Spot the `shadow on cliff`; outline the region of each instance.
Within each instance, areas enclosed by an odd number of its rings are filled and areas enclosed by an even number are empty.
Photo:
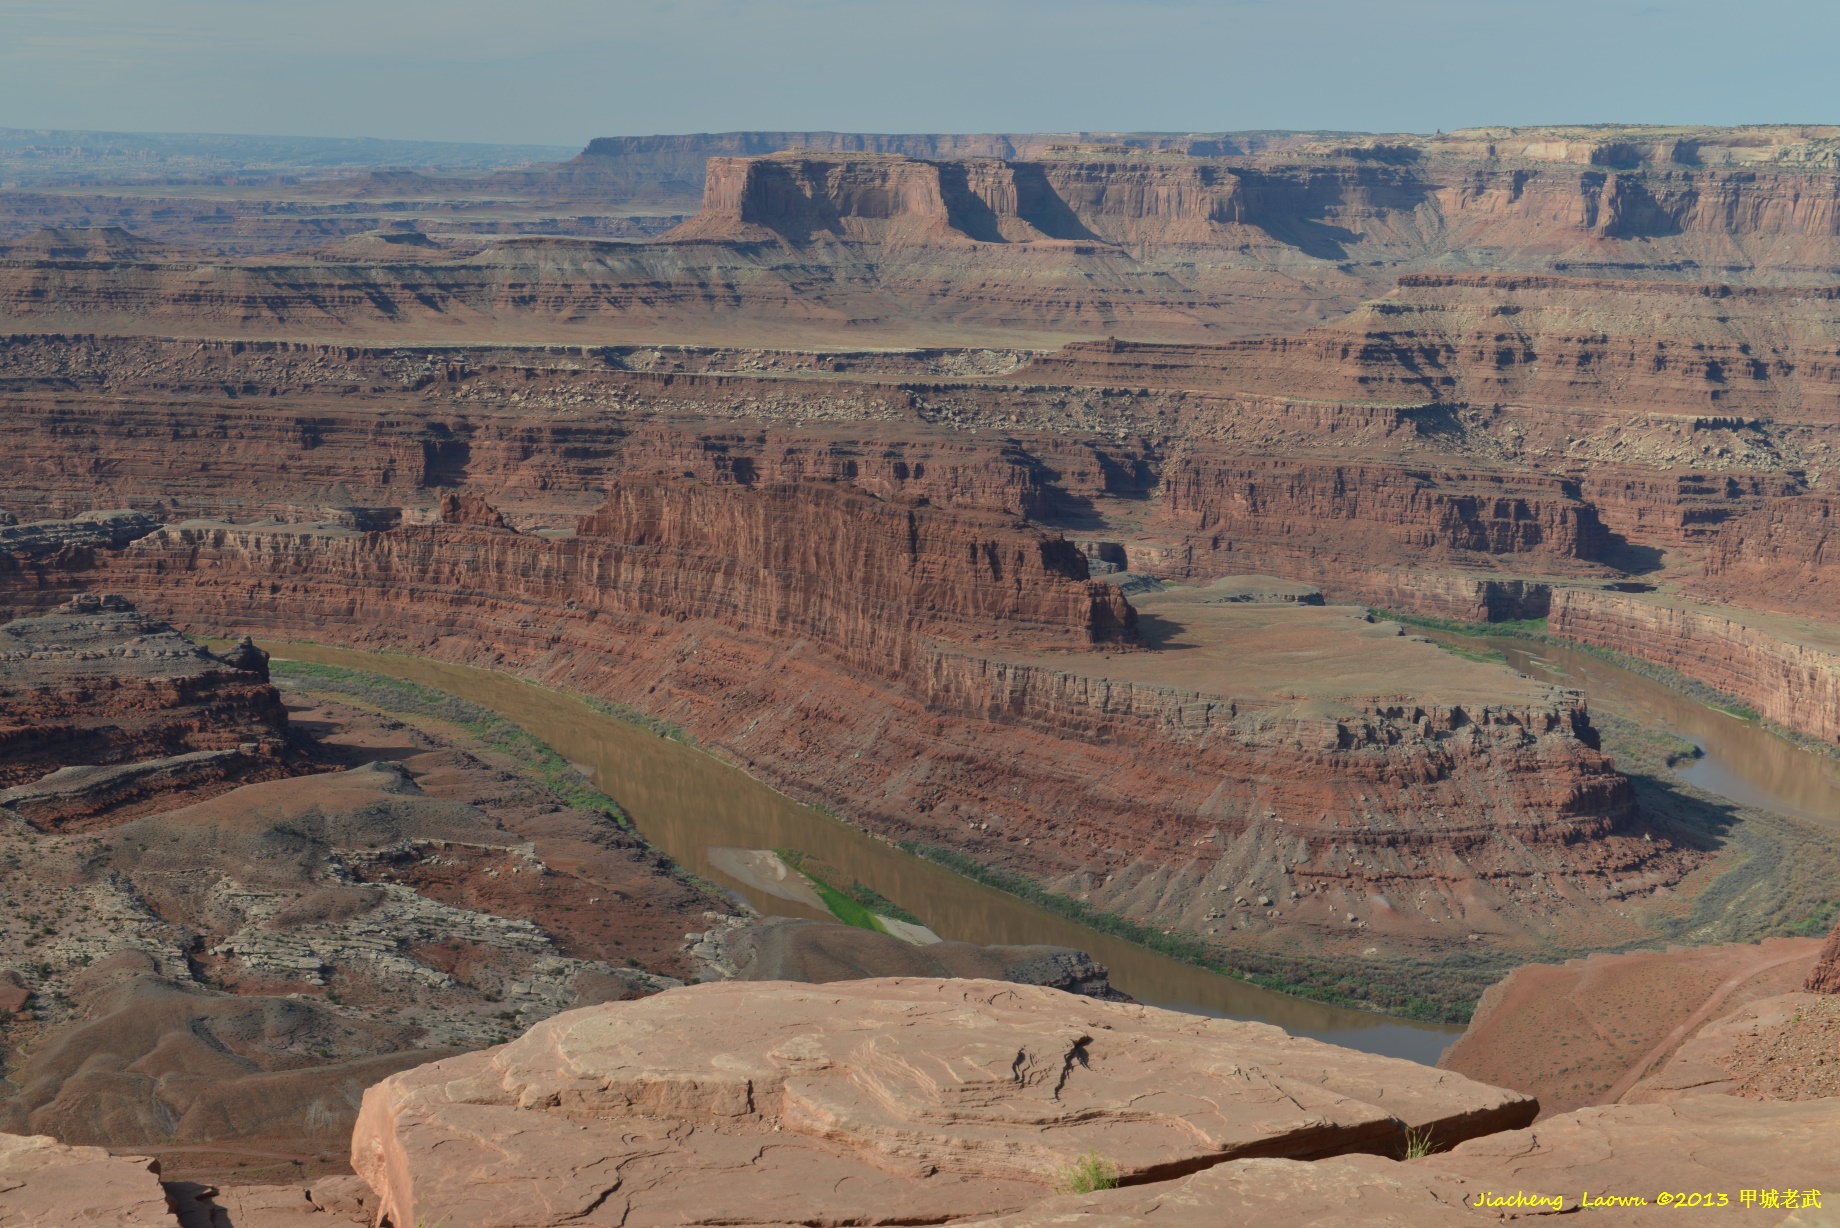
[[[1665,564],[1665,551],[1657,547],[1633,543],[1623,536],[1606,531],[1605,543],[1597,555],[1598,560],[1628,575],[1646,575],[1661,571]]]
[[[1160,651],[1170,651],[1203,647],[1198,641],[1186,641],[1179,638],[1188,629],[1184,625],[1160,616],[1139,610],[1137,624],[1138,636],[1145,646]]]

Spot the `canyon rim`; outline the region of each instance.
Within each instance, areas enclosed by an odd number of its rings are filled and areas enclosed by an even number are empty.
[[[1436,1223],[1500,1218],[1501,1191],[1606,1192],[1615,1222],[1660,1222],[1678,1191],[1719,1194],[1724,1219],[1817,1225],[1840,1170],[1840,540],[1840,126],[1593,126],[1394,133],[734,133],[598,137],[573,156],[323,166],[300,147],[259,167],[198,169],[43,142],[0,147],[0,1225],[663,1224]]]

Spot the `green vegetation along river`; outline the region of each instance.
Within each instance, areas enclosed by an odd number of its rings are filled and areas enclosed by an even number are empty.
[[[643,836],[685,868],[727,888],[764,913],[830,919],[827,915],[748,886],[711,865],[710,848],[799,849],[810,851],[918,917],[947,939],[984,944],[1054,944],[1086,950],[1109,968],[1114,985],[1148,1004],[1205,1015],[1270,1022],[1290,1032],[1362,1050],[1433,1063],[1462,1029],[1453,1026],[1409,1021],[1287,996],[1166,957],[1124,940],[1093,930],[908,853],[789,798],[708,754],[597,710],[578,697],[530,684],[510,675],[403,655],[349,651],[313,644],[265,644],[276,657],[365,670],[422,683],[492,710],[591,771],[596,786],[619,803]]]

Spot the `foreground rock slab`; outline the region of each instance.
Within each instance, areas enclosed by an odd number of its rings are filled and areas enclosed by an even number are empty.
[[[1579,1211],[1586,1196],[1601,1201],[1585,1209],[1594,1222],[1634,1226],[1678,1223],[1683,1216],[1716,1216],[1719,1224],[1834,1224],[1832,1133],[1840,1123],[1840,1100],[1831,1098],[1794,1104],[1753,1104],[1715,1095],[1677,1104],[1593,1108],[1542,1121],[1534,1127],[1469,1140],[1448,1153],[1402,1163],[1364,1154],[1307,1163],[1276,1159],[1238,1159],[1176,1181],[1050,1199],[1021,1213],[986,1221],[985,1228],[1121,1228],[1152,1223],[1158,1228],[1232,1228],[1273,1225],[1297,1228],[1446,1225],[1551,1216]],[[1676,1200],[1682,1195],[1711,1195],[1712,1210]]]
[[[1510,1194],[1517,1190],[1564,1196],[1569,1210],[1581,1194],[1645,1198],[1646,1207],[1618,1206],[1613,1222],[1636,1225],[1672,1223],[1695,1210],[1662,1204],[1662,1195],[1726,1194],[1730,1204],[1710,1211],[1722,1222],[1776,1224],[1794,1211],[1808,1211],[1800,1222],[1823,1223],[1840,1203],[1840,1165],[1834,1141],[1840,1128],[1840,1099],[1828,1098],[1786,1103],[1756,1103],[1714,1094],[1667,1104],[1602,1106],[1541,1121],[1535,1127],[1467,1141],[1449,1152],[1413,1164],[1486,1184],[1494,1192]],[[1804,1207],[1804,1192],[1819,1191],[1820,1207]],[[1746,1206],[1744,1190],[1756,1191],[1757,1200]]]
[[[175,1221],[159,1180],[159,1162],[145,1157],[113,1156],[101,1148],[64,1146],[46,1135],[0,1135],[0,1226],[7,1228],[69,1228],[74,1225],[172,1225]]]
[[[1468,1205],[1476,1191],[1457,1177],[1374,1156],[1353,1156],[1311,1163],[1280,1159],[1255,1159],[1227,1162],[1180,1180],[1052,1199],[1021,1213],[984,1222],[983,1228],[1117,1228],[1154,1223],[1159,1228],[1235,1228],[1240,1225],[1283,1225],[1287,1228],[1320,1228],[1389,1225],[1437,1226],[1486,1222],[1488,1215]]]
[[[1082,998],[1047,988],[981,980],[882,979],[818,986],[771,982],[706,985],[558,1015],[501,1048],[444,1060],[390,1077],[367,1091],[353,1138],[353,1162],[394,1224],[441,1220],[451,1228],[531,1228],[554,1224],[924,1223],[1022,1210],[1052,1195],[1059,1170],[1090,1150],[1113,1160],[1128,1180],[1171,1178],[1239,1157],[1312,1158],[1365,1151],[1397,1155],[1406,1127],[1428,1129],[1445,1143],[1527,1124],[1538,1110],[1530,1098],[1415,1065],[1290,1037],[1277,1028]]]

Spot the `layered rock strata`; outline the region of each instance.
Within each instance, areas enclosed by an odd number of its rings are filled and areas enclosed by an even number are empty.
[[[319,189],[316,199],[220,201],[206,218],[132,193],[106,204],[85,193],[0,201],[51,230],[0,262],[0,313],[27,328],[124,331],[155,319],[168,334],[282,336],[300,332],[422,341],[489,334],[526,339],[785,337],[978,339],[1021,334],[1064,340],[1121,333],[1150,340],[1199,340],[1297,330],[1355,307],[1395,274],[1464,267],[1672,279],[1712,271],[1746,284],[1831,283],[1840,262],[1829,146],[1786,131],[1763,160],[1719,167],[1640,157],[1597,165],[1547,156],[1550,148],[1605,147],[1594,141],[1415,138],[1346,144],[1263,138],[894,138],[830,134],[828,150],[776,150],[788,134],[742,134],[684,145],[613,141],[574,162],[468,182],[395,172]],[[160,232],[250,253],[230,261],[125,238],[73,240],[59,221],[142,219]],[[608,236],[654,236],[700,186],[701,210],[657,242],[608,242]],[[661,212],[643,219],[612,203],[635,192]],[[734,153],[691,171],[686,148]],[[1789,148],[1819,151],[1809,161],[1775,162]],[[912,158],[899,150],[941,150],[937,158]]]
[[[1819,625],[1729,609],[1585,589],[1564,588],[1553,591],[1549,626],[1554,633],[1665,666],[1736,697],[1770,721],[1822,741],[1840,742],[1840,641]]]
[[[1820,618],[1830,616],[1840,599],[1840,539],[1835,536],[1836,501],[1829,495],[1774,499],[1749,514],[1725,524],[1709,544],[1705,565],[1705,578],[1693,587],[1721,599],[1751,604],[1763,599],[1773,608]]]
[[[278,693],[268,680],[265,655],[249,645],[244,654],[213,655],[117,595],[78,597],[44,617],[15,620],[0,627],[0,701],[7,711],[0,732],[0,803],[39,827],[52,827],[182,788],[282,774],[289,722]]]
[[[1675,880],[1694,858],[1635,830],[1628,786],[1598,751],[1578,698],[1546,694],[1523,702],[1427,704],[1409,696],[1379,696],[1323,707],[1109,679],[1092,649],[1114,647],[1133,617],[1113,588],[1080,578],[1084,559],[1066,543],[1026,529],[979,537],[968,522],[822,487],[797,500],[792,490],[673,483],[624,487],[570,539],[435,524],[367,534],[342,529],[172,525],[121,552],[111,573],[192,624],[395,648],[519,669],[546,682],[629,702],[694,730],[782,788],[841,807],[871,831],[966,849],[1167,925],[1202,926],[1212,893],[1275,875],[1265,890],[1313,899],[1304,910],[1332,944],[1361,930],[1340,913],[1398,907],[1389,893],[1435,894],[1463,913],[1478,875],[1513,886],[1499,906],[1524,888],[1544,900],[1557,873],[1567,897],[1599,904]]]
[[[447,1214],[459,1225],[656,1222],[784,1222],[826,1217],[926,1223],[1025,1207],[1050,1192],[1055,1170],[1096,1149],[1132,1180],[1158,1180],[1249,1155],[1309,1157],[1398,1147],[1404,1128],[1423,1128],[1450,1142],[1525,1123],[1537,1107],[1528,1099],[1388,1059],[1352,1054],[1258,1025],[1208,1020],[997,982],[892,979],[813,987],[778,984],[696,986],[623,1007],[562,1015],[508,1046],[394,1077],[369,1090],[353,1140],[353,1161],[394,1223]]]

